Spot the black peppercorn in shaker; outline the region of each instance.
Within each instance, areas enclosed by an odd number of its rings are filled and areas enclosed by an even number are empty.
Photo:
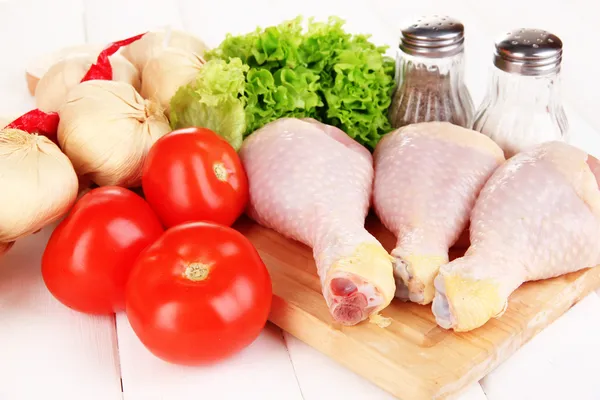
[[[431,17],[423,17],[402,29],[396,64],[396,87],[389,113],[390,123],[396,128],[413,123],[435,121],[447,121],[460,126],[467,127],[471,125],[474,112],[473,102],[464,82],[464,25],[457,20],[446,16],[435,15]]]

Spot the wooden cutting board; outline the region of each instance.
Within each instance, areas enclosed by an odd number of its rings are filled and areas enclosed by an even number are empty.
[[[270,320],[281,328],[397,397],[406,400],[450,399],[486,375],[530,339],[590,292],[600,286],[600,266],[548,280],[526,283],[511,296],[508,309],[501,318],[492,320],[482,327],[471,332],[459,334],[444,330],[437,325],[429,307],[394,300],[381,314],[392,319],[391,325],[384,329],[368,321],[349,328],[333,322],[322,295],[311,249],[297,242],[285,238],[272,230],[260,226],[243,217],[235,227],[254,243],[272,276],[274,295]],[[395,239],[375,218],[369,217],[367,227],[389,251],[394,247]],[[452,256],[459,256],[461,252],[453,252]]]

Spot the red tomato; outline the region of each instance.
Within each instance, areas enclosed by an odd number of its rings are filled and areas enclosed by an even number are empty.
[[[192,365],[207,363],[225,358],[241,350],[255,340],[265,325],[271,305],[272,291],[269,273],[254,247],[243,235],[229,227],[205,222],[195,222],[181,225],[168,229],[158,240],[140,255],[132,272],[127,286],[126,309],[131,326],[143,344],[156,356],[166,361],[179,364]]]
[[[230,226],[243,212],[249,198],[247,177],[237,153],[228,142],[209,129],[199,128],[186,128],[169,133],[157,141],[150,150],[144,166],[142,184],[145,196],[165,226],[169,227],[186,222],[199,221],[208,221]]]
[[[95,314],[108,314],[124,309],[126,281],[137,256],[163,233],[163,229],[158,218],[142,198],[129,190],[119,187],[101,187],[90,191],[78,201],[68,215],[56,228],[50,238],[42,257],[42,275],[47,288],[57,299],[70,308],[83,312]]]

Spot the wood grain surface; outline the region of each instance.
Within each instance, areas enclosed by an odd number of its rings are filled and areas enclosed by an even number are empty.
[[[486,375],[528,341],[590,292],[600,287],[600,267],[591,268],[552,279],[524,284],[510,297],[508,309],[501,318],[491,320],[481,328],[460,334],[440,328],[436,323],[430,307],[394,300],[391,305],[382,311],[381,315],[391,319],[391,325],[384,328],[368,321],[351,327],[340,325],[333,321],[323,298],[311,249],[257,224],[244,217],[236,226],[255,245],[271,274],[275,296],[270,320],[284,330],[399,398],[420,400],[453,398]],[[371,215],[367,222],[367,229],[377,237],[389,252],[394,248],[395,238]],[[460,256],[465,250],[453,249],[451,259]]]

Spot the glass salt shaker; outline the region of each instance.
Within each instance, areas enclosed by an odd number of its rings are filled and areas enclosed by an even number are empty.
[[[490,137],[503,149],[507,158],[525,149],[541,142],[557,140],[568,141],[568,122],[560,99],[560,72],[562,56],[562,42],[557,36],[543,30],[535,29],[520,29],[509,33],[496,42],[493,60],[493,68],[487,94],[477,112],[472,128]]]
[[[435,121],[447,121],[460,126],[467,127],[471,125],[474,112],[474,106],[469,92],[464,82],[464,25],[457,20],[447,16],[423,17],[401,30],[401,36],[396,61],[396,87],[389,113],[390,122],[395,129],[413,123]]]

